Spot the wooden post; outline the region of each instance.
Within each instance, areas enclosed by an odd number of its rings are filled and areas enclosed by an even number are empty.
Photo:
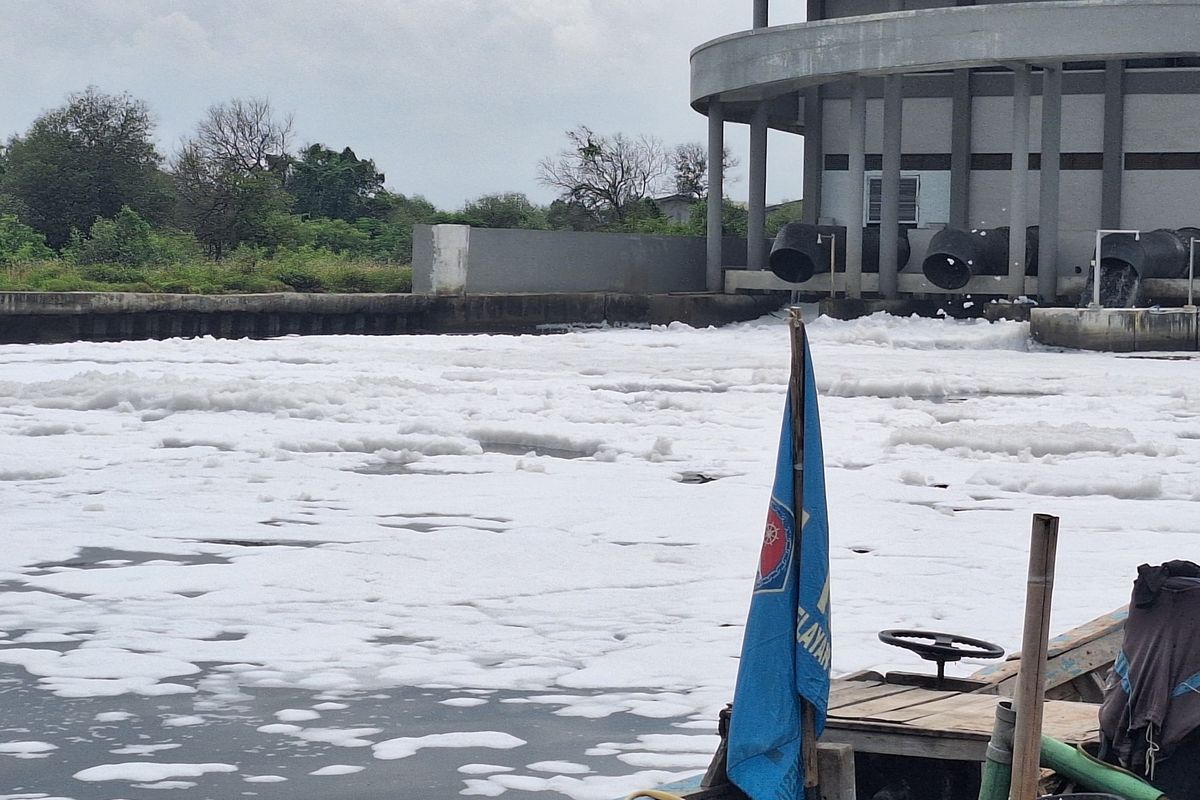
[[[823,743],[816,749],[820,772],[822,776],[820,800],[856,800],[855,760],[853,746],[842,744]]]
[[[1011,800],[1035,800],[1037,792],[1050,616],[1059,518],[1037,513],[1033,519],[1020,670],[1014,700],[1016,715],[1013,749]]]
[[[789,310],[789,319],[791,354],[791,372],[789,386],[791,413],[793,470],[794,512],[798,535],[802,526],[803,513],[805,389],[804,385],[806,372],[805,355],[806,334],[800,308],[792,306]],[[811,704],[798,697],[801,720],[801,762],[806,790],[815,790],[812,794],[806,791],[807,796],[819,795],[819,769],[817,739],[815,729],[815,713]]]

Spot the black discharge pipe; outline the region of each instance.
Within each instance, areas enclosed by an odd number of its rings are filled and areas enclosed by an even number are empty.
[[[842,226],[816,225],[805,223],[790,223],[781,227],[773,243],[768,262],[769,269],[782,280],[791,283],[804,283],[816,274],[829,272],[831,261],[830,247],[834,249],[833,256],[834,270],[844,273],[846,264],[846,228]],[[877,273],[879,268],[879,227],[865,227],[863,232],[862,272]],[[901,229],[896,243],[898,269],[902,269],[908,262],[911,252],[906,229]]]
[[[1108,233],[1101,239],[1100,280],[1101,305],[1105,307],[1131,307],[1137,304],[1141,279],[1150,278],[1186,279],[1188,275],[1189,246],[1191,238],[1200,238],[1200,229],[1193,227],[1174,229],[1159,229],[1140,233],[1136,236],[1130,233]],[[1090,300],[1092,291],[1090,278],[1083,299]]]
[[[973,229],[943,228],[931,238],[929,249],[922,263],[923,274],[932,284],[947,290],[962,289],[973,276],[1007,275],[1009,258],[1009,227],[1000,227],[991,229]],[[1038,225],[1026,228],[1025,275],[1036,275],[1039,231]]]

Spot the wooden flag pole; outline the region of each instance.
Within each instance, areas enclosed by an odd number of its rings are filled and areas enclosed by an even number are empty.
[[[1038,784],[1049,628],[1059,518],[1037,513],[1033,519],[1023,637],[1019,672],[1014,699],[1016,714],[1012,763],[1011,800],[1036,800]]]
[[[789,382],[792,434],[793,480],[795,524],[797,528],[797,570],[799,566],[800,541],[802,537],[803,525],[804,443],[806,351],[806,333],[800,309],[792,306],[789,310],[789,321],[791,352],[791,373]],[[819,777],[817,755],[817,739],[815,729],[815,711],[810,703],[798,697],[802,724],[801,747],[801,759],[804,777],[805,793],[809,800],[819,799]]]

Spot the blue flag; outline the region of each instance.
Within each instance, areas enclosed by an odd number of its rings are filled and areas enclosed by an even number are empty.
[[[828,704],[831,652],[828,570],[828,527],[822,450],[815,384],[807,342],[804,336],[802,507],[798,526],[794,484],[791,391],[785,407],[774,482],[753,596],[745,631],[728,738],[727,771],[732,781],[754,800],[803,800],[805,791],[801,747],[802,733],[801,700],[813,706],[816,735],[823,731]]]

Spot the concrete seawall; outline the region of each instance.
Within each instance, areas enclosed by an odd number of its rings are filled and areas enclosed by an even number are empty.
[[[49,343],[82,340],[101,341],[206,336],[222,338],[261,338],[293,334],[534,333],[548,326],[603,323],[662,324],[678,321],[697,326],[718,325],[755,318],[782,307],[785,297],[768,295],[579,293],[573,294],[483,294],[444,296],[416,294],[341,294],[173,295],[169,294],[0,292],[0,343]]]
[[[1033,309],[1030,319],[1032,338],[1042,344],[1072,348],[1114,352],[1169,351],[1197,351],[1200,346],[1198,339],[1198,320],[1196,308],[1163,309],[1057,308]]]

